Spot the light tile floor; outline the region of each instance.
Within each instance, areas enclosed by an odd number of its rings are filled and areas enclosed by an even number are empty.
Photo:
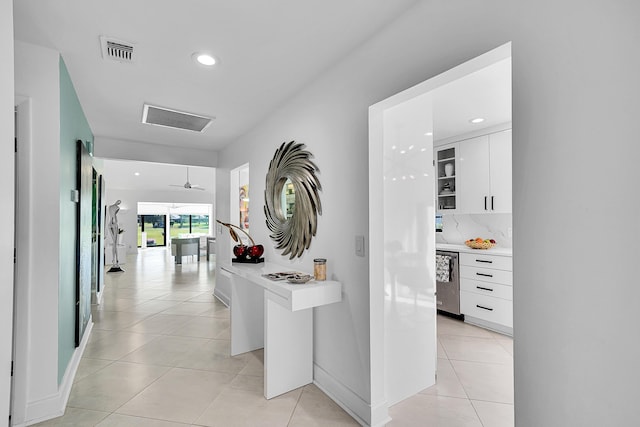
[[[229,310],[212,296],[215,271],[214,262],[183,259],[182,267],[173,264],[165,249],[151,248],[128,258],[125,273],[106,273],[103,303],[93,308],[93,330],[78,370],[64,416],[37,425],[42,426],[247,426],[358,426],[353,419],[314,385],[305,386],[270,400],[263,398],[263,354],[260,350],[233,357],[229,356]],[[438,384],[392,407],[390,426],[469,426],[492,427],[513,426],[512,342],[510,338],[445,317],[438,316]]]

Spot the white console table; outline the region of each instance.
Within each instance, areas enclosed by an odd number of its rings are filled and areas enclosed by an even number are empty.
[[[231,281],[231,356],[236,355],[264,347],[264,396],[268,399],[313,382],[313,308],[341,301],[342,293],[340,282],[333,281],[311,282],[299,285],[290,284],[285,281],[273,281],[263,277],[263,274],[296,270],[291,268],[269,263],[259,264],[234,264],[221,266],[221,274]]]

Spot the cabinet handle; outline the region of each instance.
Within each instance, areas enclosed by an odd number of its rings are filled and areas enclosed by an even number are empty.
[[[491,210],[494,210],[494,196],[491,196]]]
[[[485,196],[484,199],[484,209],[487,210],[487,196]]]
[[[493,277],[493,275],[492,274],[480,273],[477,272],[476,275],[487,277]]]
[[[479,286],[476,286],[477,289],[493,292],[493,289]]]
[[[483,309],[489,311],[493,311],[493,308],[490,308],[479,305],[476,305],[477,308]]]
[[[492,260],[486,260],[477,259],[474,261],[478,262],[483,263],[492,263]]]

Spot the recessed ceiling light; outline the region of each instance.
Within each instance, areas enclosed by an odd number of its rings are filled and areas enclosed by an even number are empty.
[[[195,52],[192,56],[193,59],[198,63],[205,66],[212,66],[216,64],[218,62],[215,57],[207,53],[199,52]]]
[[[135,176],[139,176],[141,174],[139,172],[135,172],[134,174]]]
[[[479,117],[478,118],[474,118],[468,121],[471,123],[476,124],[483,122],[486,119]]]
[[[427,132],[423,135],[428,136],[432,136],[433,134],[433,132]]]

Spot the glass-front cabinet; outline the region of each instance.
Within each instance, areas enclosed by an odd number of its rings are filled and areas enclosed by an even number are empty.
[[[436,206],[438,211],[442,212],[453,211],[457,210],[456,181],[456,171],[458,166],[456,157],[458,148],[458,144],[454,144],[436,148],[436,187],[437,201]]]

